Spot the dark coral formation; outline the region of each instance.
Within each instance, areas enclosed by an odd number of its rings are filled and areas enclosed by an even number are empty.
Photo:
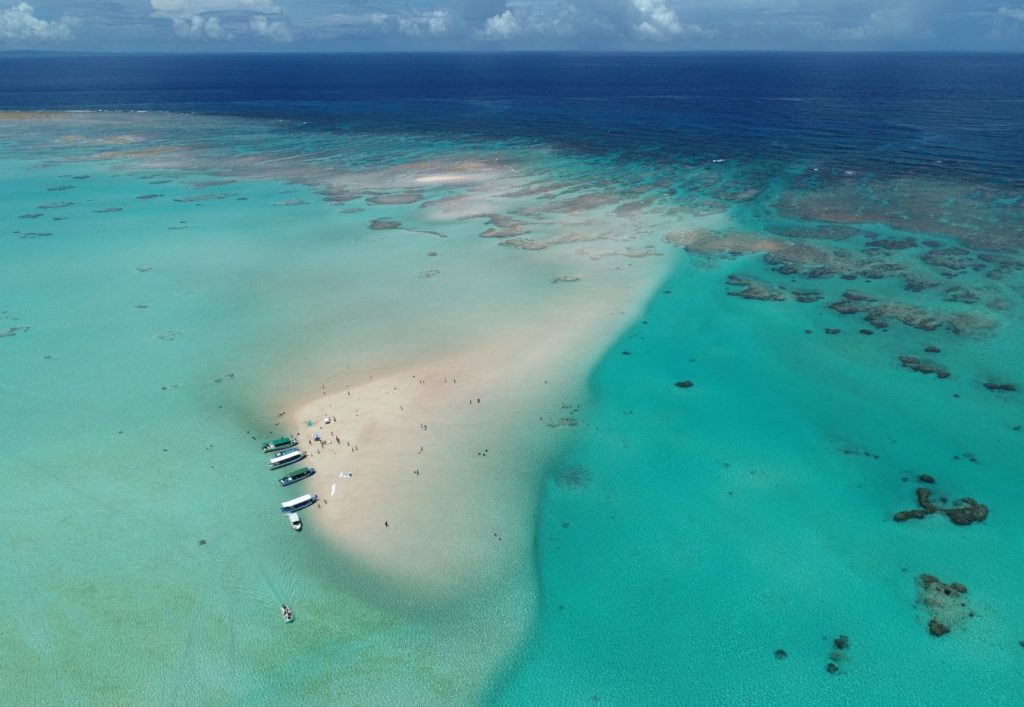
[[[931,490],[922,487],[915,490],[915,494],[918,505],[928,513],[933,513],[938,511],[940,508],[930,501]]]
[[[975,304],[980,301],[981,297],[977,291],[960,286],[947,287],[945,291],[942,300],[949,302],[957,302],[967,304]]]
[[[952,628],[963,623],[975,615],[964,598],[968,588],[963,584],[958,582],[946,584],[931,574],[921,574],[918,579],[920,592],[919,601],[929,614],[928,631],[932,636],[940,637],[949,633]]]
[[[911,356],[904,355],[899,357],[902,366],[921,373],[928,374],[933,374],[942,379],[950,377],[951,373],[942,365],[932,361],[924,360]]]
[[[736,296],[746,299],[766,301],[781,301],[787,299],[786,293],[780,288],[749,278],[733,275],[729,275],[727,282],[730,286],[744,288],[739,290],[727,292],[731,296]]]
[[[779,227],[771,229],[772,232],[787,238],[798,239],[830,240],[834,241],[845,240],[859,236],[865,236],[866,232],[853,227],[841,225],[821,225],[804,227],[796,226]]]
[[[590,473],[586,468],[580,467],[573,467],[563,471],[556,476],[555,481],[558,486],[563,488],[577,490],[584,489],[589,485],[590,479]]]
[[[845,658],[845,652],[849,647],[850,643],[847,635],[841,635],[833,639],[832,645],[834,649],[829,655],[830,661],[826,665],[826,671],[831,674],[835,674],[839,672],[839,663]]]
[[[526,228],[526,224],[511,217],[505,215],[493,213],[483,214],[487,218],[486,222],[490,227],[480,233],[480,237],[504,239],[522,235],[531,232]]]
[[[968,269],[971,265],[971,261],[968,257],[971,252],[963,248],[955,247],[951,248],[936,248],[929,251],[921,256],[921,260],[935,267],[955,271]]]
[[[929,311],[912,304],[893,301],[880,302],[860,293],[847,291],[841,299],[829,305],[832,310],[844,315],[862,314],[865,321],[877,328],[887,328],[892,320],[920,330],[931,331],[944,327],[956,334],[968,334],[993,329],[996,325],[994,321],[972,312]]]
[[[20,332],[28,331],[31,327],[23,326],[13,326],[15,327],[10,327],[4,331],[0,331],[0,338],[10,337],[14,336]]]
[[[901,239],[883,239],[879,238],[873,239],[866,245],[870,248],[880,248],[886,250],[901,250],[916,247],[917,243],[914,238],[909,237]]]
[[[398,205],[415,203],[422,200],[423,196],[417,192],[402,192],[391,194],[381,194],[367,198],[368,203],[376,205]]]
[[[965,247],[992,250],[1015,250],[1020,248],[1019,236],[1021,220],[1017,194],[1011,190],[949,180],[942,182],[919,175],[905,174],[879,180],[867,173],[858,174],[838,169],[823,169],[796,176],[773,204],[778,214],[792,219],[833,222],[836,228],[853,229],[883,224],[901,232],[913,223],[916,232],[941,234],[958,239]],[[944,251],[940,242],[928,239],[921,245]]]
[[[902,522],[912,519],[921,519],[929,515],[937,513],[944,515],[955,525],[968,525],[986,520],[988,513],[988,507],[969,497],[954,500],[951,505],[944,507],[938,505],[931,500],[931,489],[920,487],[915,490],[916,500],[919,508],[900,511],[894,514],[893,521]],[[935,479],[929,475],[923,474],[919,478],[923,483],[934,483]],[[941,501],[945,504],[947,498],[943,497]]]
[[[1007,392],[1016,392],[1017,388],[1014,384],[1006,383],[996,383],[991,381],[984,383],[984,387],[990,391]]]
[[[893,519],[898,522],[902,522],[911,519],[920,519],[926,517],[929,512],[919,509],[913,509],[911,510],[900,511],[893,515]]]
[[[955,524],[960,525],[969,525],[976,522],[982,522],[987,518],[988,512],[988,507],[968,497],[954,501],[954,507],[940,510]]]

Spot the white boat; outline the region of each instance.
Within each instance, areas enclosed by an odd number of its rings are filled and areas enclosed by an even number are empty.
[[[302,531],[302,523],[298,513],[292,512],[287,513],[287,518],[292,528],[297,531]]]
[[[281,505],[281,512],[285,514],[294,513],[310,506],[316,503],[318,499],[318,495],[314,494],[306,494],[284,502]]]
[[[272,458],[269,463],[271,469],[277,469],[300,461],[307,456],[306,453],[298,449],[291,449]]]

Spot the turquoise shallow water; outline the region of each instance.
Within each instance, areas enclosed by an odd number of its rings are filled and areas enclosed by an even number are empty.
[[[840,317],[797,302],[755,302],[724,296],[723,274],[761,269],[747,258],[706,269],[684,262],[646,313],[594,372],[577,443],[550,471],[538,530],[539,568],[544,598],[534,639],[492,695],[500,704],[609,702],[615,704],[812,704],[826,699],[844,704],[924,704],[961,691],[983,695],[994,704],[1014,704],[1021,687],[1019,566],[1022,493],[1015,480],[1021,457],[1021,407],[982,388],[976,381],[996,363],[992,339],[958,341],[954,335],[911,331],[868,337],[849,329]],[[985,524],[962,528],[936,517],[896,524],[892,512],[913,506],[913,489],[921,472],[937,476],[936,493],[989,499],[993,515]],[[921,572],[965,583],[976,616],[940,642],[928,635],[917,591]],[[960,365],[954,378],[941,380],[901,370],[896,353],[938,342]],[[850,637],[835,676],[826,673],[834,637]],[[1017,328],[1002,343],[1005,366],[1021,344]],[[823,335],[824,326],[844,327],[840,335]],[[692,379],[692,389],[672,385]]]
[[[1016,480],[1024,454],[1020,393],[987,390],[983,383],[1021,384],[1021,264],[1017,252],[953,240],[985,220],[1006,233],[1020,216],[1000,202],[944,224],[882,221],[874,201],[885,185],[934,204],[982,188],[969,182],[853,175],[820,159],[779,170],[759,161],[665,167],[563,151],[541,143],[464,141],[409,134],[332,133],[271,121],[114,113],[0,124],[4,142],[0,304],[2,420],[16,447],[6,454],[1,509],[9,520],[0,585],[12,608],[0,619],[2,675],[13,693],[37,703],[321,703],[676,704],[692,702],[918,704],[961,691],[993,704],[1012,704],[1021,690],[1023,492]],[[313,533],[292,534],[273,510],[280,497],[252,440],[273,434],[280,410],[326,386],[344,385],[348,369],[423,357],[549,301],[550,288],[581,259],[628,263],[650,251],[670,260],[673,270],[642,313],[592,371],[564,445],[543,475],[535,543],[538,607],[525,642],[484,685],[468,683],[474,658],[459,642],[487,633],[489,604],[433,605],[417,601],[322,547]],[[918,474],[933,474],[935,497],[973,497],[991,509],[986,522],[958,527],[939,515],[896,524],[894,512],[914,508]],[[932,638],[918,578],[923,572],[967,585],[971,617],[944,610],[951,634]],[[503,197],[475,185],[411,183],[417,175],[488,169]],[[947,379],[901,367],[899,356],[914,356],[947,369]],[[282,600],[299,609],[299,621],[285,628],[275,613]],[[460,195],[447,213],[423,205]],[[762,300],[729,296],[753,285]],[[831,219],[810,219],[825,201]],[[907,248],[877,245],[909,237]],[[832,641],[850,637],[836,658]]]
[[[4,595],[12,598],[4,623],[4,679],[14,692],[37,703],[265,703],[301,692],[313,703],[359,694],[374,695],[388,681],[407,696],[427,682],[434,697],[463,693],[460,674],[427,645],[448,631],[459,632],[460,617],[431,606],[411,611],[370,577],[360,582],[311,535],[291,533],[274,509],[283,497],[253,439],[273,434],[278,406],[314,394],[372,349],[381,365],[433,347],[429,314],[457,293],[487,287],[480,307],[507,299],[500,277],[483,279],[475,269],[487,256],[463,262],[483,241],[444,242],[444,280],[422,277],[439,237],[368,233],[365,215],[344,215],[306,187],[266,179],[233,182],[195,170],[143,172],[129,160],[67,164],[66,150],[5,161],[4,278],[3,420],[6,433],[19,444],[6,457],[3,510],[13,523],[5,542]],[[300,618],[284,632],[276,608],[284,600],[296,607]],[[464,308],[465,327],[476,324],[473,308]],[[451,325],[444,335],[458,336],[461,325]]]

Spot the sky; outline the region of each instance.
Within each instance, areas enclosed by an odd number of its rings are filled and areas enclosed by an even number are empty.
[[[221,52],[227,51],[638,50],[842,50],[1024,51],[1024,0],[707,0],[14,0],[0,0],[0,50],[136,51]]]

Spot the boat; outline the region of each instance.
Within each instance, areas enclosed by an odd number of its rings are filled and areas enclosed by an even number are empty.
[[[286,605],[282,603],[280,610],[282,617],[286,623],[291,623],[294,619],[294,615],[291,609]]]
[[[269,463],[271,469],[277,469],[300,461],[307,456],[306,453],[296,448],[292,448],[272,458]]]
[[[289,521],[292,528],[297,531],[302,531],[302,523],[300,518],[298,514],[294,512],[287,513],[287,518]]]
[[[307,478],[315,473],[315,468],[311,467],[302,467],[288,476],[279,479],[280,486],[287,486]]]
[[[280,438],[266,442],[262,446],[262,451],[265,453],[283,450],[296,445],[297,441],[290,437],[282,437]]]
[[[308,507],[316,503],[318,499],[318,495],[314,494],[306,494],[284,502],[281,505],[281,512],[286,514],[293,513]]]

